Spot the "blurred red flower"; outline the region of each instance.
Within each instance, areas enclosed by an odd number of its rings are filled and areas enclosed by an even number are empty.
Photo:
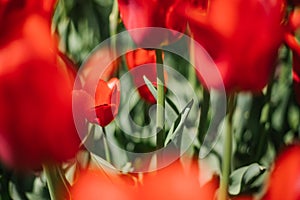
[[[151,81],[154,86],[157,86],[156,71],[156,55],[155,50],[137,49],[126,54],[126,60],[128,68],[133,78],[133,80],[136,86],[141,97],[148,102],[152,104],[156,103],[156,100],[150,91],[145,83],[144,78],[145,75],[149,81]]]
[[[44,163],[61,162],[65,161],[73,157],[78,150],[80,142],[73,120],[72,113],[72,99],[71,93],[73,85],[75,69],[72,63],[66,59],[64,55],[58,52],[56,42],[51,35],[50,18],[54,5],[54,1],[9,1],[0,1],[3,6],[1,12],[5,19],[0,22],[1,29],[0,46],[0,61],[1,63],[0,74],[0,156],[2,161],[8,166],[23,170],[38,168]]]
[[[198,169],[195,164],[189,169],[185,171],[179,161],[177,161],[162,169],[149,174],[145,175],[143,184],[139,190],[139,196],[143,198],[140,198],[146,200],[151,200],[155,199],[160,200],[168,199],[177,200],[187,199],[192,200],[200,200],[198,199],[209,200],[214,199],[217,188],[218,188],[219,182],[218,178],[215,176],[208,182],[200,187],[199,177],[201,173],[205,173],[205,169]]]
[[[300,7],[297,7],[293,10],[292,10],[289,16],[289,27],[291,31],[292,32],[296,32],[298,28],[299,30],[300,26]]]
[[[137,32],[131,33],[132,38],[138,45],[145,44],[149,44],[155,46],[165,45],[175,41],[182,35],[177,32],[184,32],[186,28],[186,21],[182,18],[177,15],[174,11],[174,7],[182,0],[165,0],[161,1],[153,0],[118,0],[121,17],[125,26],[128,30],[140,28],[151,27],[155,27],[166,28],[174,31],[164,32],[162,35],[157,33],[156,31],[144,30],[141,29]]]
[[[300,145],[294,145],[286,148],[277,159],[275,163],[274,168],[269,178],[267,188],[267,192],[263,199],[266,200],[283,200],[281,199],[290,200],[296,200],[300,199]]]
[[[282,25],[283,21],[285,4],[284,0],[267,1],[249,0],[218,0],[210,1],[207,5],[200,0],[194,0],[186,7],[180,6],[177,10],[187,16],[191,32],[196,41],[200,43],[209,54],[215,62],[221,76],[221,81],[216,73],[211,73],[211,66],[203,64],[199,58],[197,58],[197,54],[201,49],[195,48],[196,64],[201,73],[200,80],[209,88],[218,88],[224,84],[225,88],[228,92],[243,90],[249,90],[255,92],[260,91],[268,82],[276,61],[278,49],[283,40],[284,26]]]
[[[109,174],[105,174],[102,170],[91,170],[81,173],[78,179],[71,189],[71,198],[74,200],[97,200],[101,199],[118,200],[131,200],[138,199],[134,197],[133,189],[123,183],[119,182],[114,175]]]
[[[55,48],[55,44],[50,34],[50,28],[47,21],[37,15],[33,15],[26,18],[22,24],[18,27],[20,36],[1,43],[0,54],[0,60],[2,64],[0,71],[0,144],[0,155],[3,161],[8,165],[23,169],[36,168],[46,162],[59,162],[64,161],[73,157],[77,151],[80,142],[74,124],[72,114],[71,94],[72,84],[70,74],[67,68],[74,68],[60,58]]]

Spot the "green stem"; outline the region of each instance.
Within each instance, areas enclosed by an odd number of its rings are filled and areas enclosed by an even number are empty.
[[[204,88],[203,89],[203,98],[201,106],[201,110],[199,123],[198,132],[198,138],[200,143],[202,144],[204,139],[207,128],[208,115],[210,99],[210,95],[208,91]]]
[[[190,64],[188,72],[188,78],[192,87],[196,89],[197,83],[197,79],[195,71],[195,47],[194,40],[191,40],[189,44],[190,54]],[[190,34],[193,39],[193,36],[190,32]]]
[[[111,163],[111,159],[109,147],[108,145],[106,132],[105,127],[102,127],[103,135],[103,142],[105,154],[105,159],[106,157],[107,162]]]
[[[110,15],[109,16],[109,24],[111,40],[111,46],[114,52],[115,52],[116,48],[116,37],[111,37],[114,36],[117,32],[118,21],[119,13],[118,4],[118,0],[114,0],[112,10]]]
[[[229,96],[228,105],[228,115],[226,121],[227,122],[226,126],[224,151],[222,165],[222,174],[219,192],[218,195],[218,200],[227,200],[228,194],[229,181],[229,177],[231,172],[232,150],[232,133],[233,135],[232,122],[235,105],[235,95],[233,94]]]
[[[52,200],[57,200],[70,199],[67,197],[71,196],[69,194],[68,184],[64,178],[63,175],[58,167],[54,165],[50,166],[51,165],[43,165],[43,169],[47,180],[47,184],[49,191],[51,199]]]
[[[162,148],[164,146],[165,132],[164,128],[165,114],[164,112],[165,108],[165,101],[164,82],[164,77],[163,60],[162,51],[161,49],[157,49],[156,52],[157,68],[156,66],[157,74],[157,114],[156,118],[157,122],[157,138],[156,142],[157,148],[158,149]]]

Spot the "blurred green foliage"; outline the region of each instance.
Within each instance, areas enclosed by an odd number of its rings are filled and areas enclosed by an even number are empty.
[[[109,30],[109,16],[112,10],[113,0],[59,0],[56,9],[53,19],[54,25],[57,32],[61,39],[60,44],[61,49],[67,53],[75,62],[80,64],[95,47],[102,41],[110,37]]]

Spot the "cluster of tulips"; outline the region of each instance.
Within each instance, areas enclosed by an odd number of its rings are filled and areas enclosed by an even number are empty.
[[[111,54],[111,50],[101,50],[84,65],[91,66],[103,63],[107,65],[100,78],[94,73],[93,68],[86,67],[77,75],[78,67],[59,48],[60,35],[52,29],[52,18],[57,1],[53,0],[0,0],[0,124],[0,161],[8,168],[24,172],[32,170],[41,171],[45,166],[58,165],[73,159],[79,151],[84,149],[74,123],[72,106],[79,107],[83,110],[81,129],[88,131],[88,124],[95,124],[104,128],[113,121],[118,113],[120,101],[120,82],[115,74],[119,69],[120,59],[108,64],[104,60]],[[142,29],[138,32],[132,32],[131,37],[138,47],[148,43],[158,48],[174,43],[180,39],[183,34],[187,34],[203,47],[211,57],[220,74],[211,73],[210,66],[203,65],[196,55],[202,50],[192,45],[197,69],[196,73],[200,83],[207,89],[218,89],[224,86],[227,96],[244,90],[259,95],[270,81],[275,70],[279,49],[284,44],[292,51],[293,61],[292,73],[295,97],[300,105],[300,43],[296,36],[300,34],[300,1],[278,0],[117,0],[122,22],[127,30]],[[192,165],[181,165],[179,160],[165,168],[151,173],[122,175],[116,172],[108,173],[101,169],[83,169],[74,182],[68,185],[67,191],[50,191],[52,198],[81,199],[196,199],[224,199],[218,195],[221,178],[214,174],[208,182],[202,183],[200,178],[207,170],[198,166],[198,161],[192,161]],[[286,148],[276,160],[266,184],[264,192],[256,197],[251,195],[232,197],[225,194],[225,199],[300,200],[300,145],[295,144]],[[144,74],[157,87],[157,74],[156,63],[164,58],[164,53],[159,59],[155,50],[139,48],[124,55],[129,70],[138,69],[131,74],[141,98],[150,104],[155,104],[157,100],[144,82]],[[169,29],[168,34],[153,38],[153,33],[146,27],[156,27]],[[76,76],[80,76],[80,84],[73,89]],[[149,69],[140,71],[137,67],[146,64]]]

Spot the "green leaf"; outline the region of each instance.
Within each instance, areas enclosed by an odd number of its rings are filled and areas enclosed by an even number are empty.
[[[113,170],[116,170],[116,168],[111,164],[102,158],[97,155],[93,153],[89,153],[91,154],[91,159],[97,166],[98,167],[101,169],[109,168]]]
[[[47,180],[47,185],[50,195],[52,199],[61,199],[68,198],[70,193],[69,189],[70,187],[70,185],[67,180],[64,173],[63,172],[60,165],[43,165],[43,172]]]
[[[230,177],[231,183],[230,182],[229,193],[232,195],[236,195],[250,188],[251,188],[251,184],[253,184],[259,177],[265,173],[266,169],[267,168],[263,167],[256,163],[254,163],[248,166],[242,167],[238,169],[233,172],[232,173]]]
[[[31,192],[26,193],[26,196],[31,200],[50,200],[50,196],[47,188],[46,183],[42,178],[43,177],[37,177],[34,182],[33,187],[33,191]]]
[[[194,100],[191,100],[185,107],[180,114],[179,114],[177,118],[170,129],[166,138],[164,146],[167,146],[170,141],[171,141],[182,132],[187,118],[192,106],[193,106]]]
[[[122,166],[121,170],[120,170],[116,168],[108,162],[97,155],[92,153],[91,154],[91,159],[93,163],[95,163],[98,168],[103,170],[103,173],[107,174],[109,178],[109,174],[113,173],[114,174],[127,174],[129,172],[133,172],[131,171],[133,170],[132,163],[128,162],[124,165]],[[116,176],[115,178],[117,178]]]
[[[156,89],[153,85],[151,81],[144,75],[143,78],[148,88],[155,99],[157,100],[157,93]]]
[[[242,182],[245,185],[253,183],[256,178],[266,171],[266,168],[261,166],[256,163],[255,163],[251,165],[250,165],[246,171],[243,177]]]

